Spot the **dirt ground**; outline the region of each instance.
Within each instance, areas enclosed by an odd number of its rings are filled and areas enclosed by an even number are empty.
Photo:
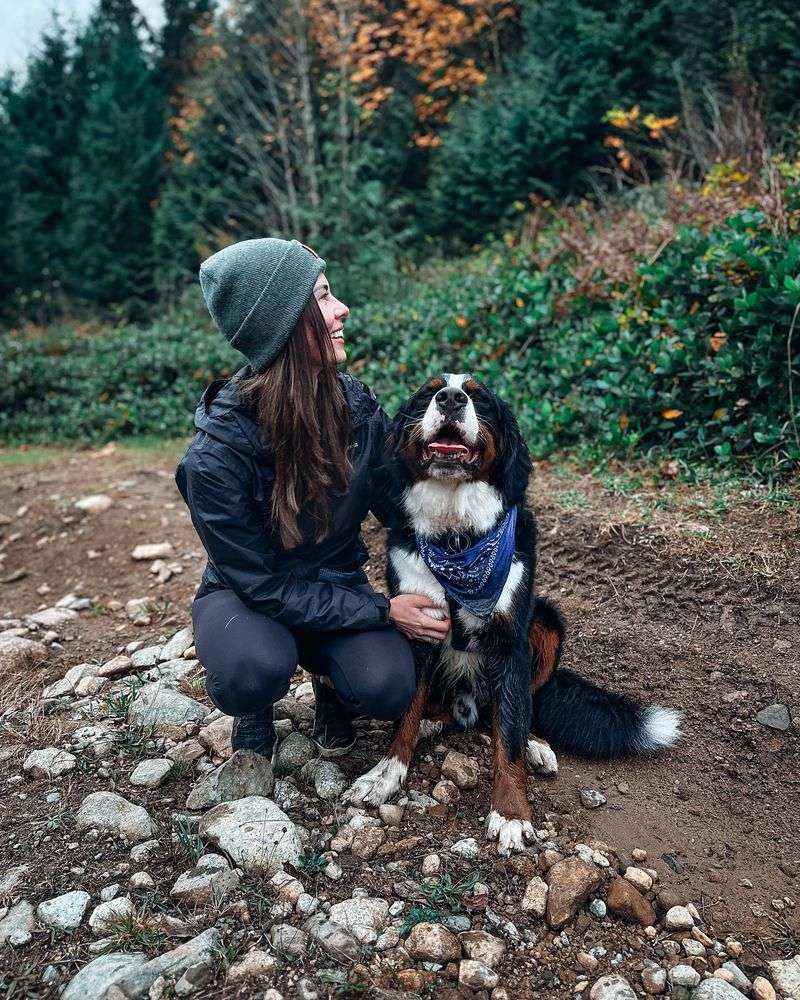
[[[766,954],[782,952],[800,937],[800,911],[793,906],[800,896],[800,747],[797,736],[800,711],[800,491],[795,485],[781,489],[690,487],[670,478],[653,483],[627,470],[593,475],[546,464],[539,466],[530,491],[540,530],[538,591],[559,600],[570,624],[564,664],[589,678],[646,701],[679,708],[685,716],[684,738],[673,752],[645,761],[592,762],[561,756],[558,777],[532,781],[535,814],[558,813],[563,823],[622,852],[642,847],[667,884],[697,902],[719,933],[735,933]],[[79,626],[36,677],[0,678],[6,705],[17,691],[39,691],[77,662],[108,659],[134,638],[149,644],[190,622],[190,604],[206,558],[172,478],[184,441],[146,449],[117,447],[114,451],[0,452],[0,510],[10,521],[0,528],[0,618],[12,618],[49,606],[69,591],[94,599],[98,613],[82,614]],[[185,570],[163,584],[156,583],[147,562],[134,562],[129,555],[136,544],[170,541]],[[104,604],[149,595],[162,599],[152,625],[136,628],[122,611],[107,613]],[[23,848],[18,808],[4,808],[0,822],[0,864],[19,863],[19,851],[5,852],[10,842]],[[374,584],[382,585],[384,532],[372,518],[364,529],[372,557],[367,569]],[[755,720],[758,710],[776,703],[788,706],[794,721],[786,733],[768,728]],[[101,514],[86,515],[72,507],[76,498],[93,493],[108,493],[115,505]],[[592,811],[580,806],[579,789],[600,789],[608,804]]]

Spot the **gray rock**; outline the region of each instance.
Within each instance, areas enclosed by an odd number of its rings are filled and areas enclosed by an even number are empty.
[[[701,979],[700,975],[692,966],[684,965],[678,965],[671,968],[668,973],[668,977],[671,984],[675,987],[692,988],[698,985]]]
[[[163,647],[159,645],[151,645],[134,651],[130,656],[131,664],[134,668],[139,669],[151,667],[155,666],[160,660]]]
[[[39,642],[18,636],[5,636],[0,638],[0,673],[5,676],[37,667],[48,658],[48,648]]]
[[[161,657],[165,661],[182,658],[187,650],[192,646],[194,641],[193,634],[193,627],[189,625],[175,633],[162,648]]]
[[[146,955],[139,953],[111,953],[96,958],[83,967],[70,982],[62,995],[61,1000],[104,1000],[109,987],[118,983],[127,975],[146,963]]]
[[[132,725],[160,728],[201,721],[209,714],[209,708],[180,692],[164,686],[159,681],[143,686],[129,707],[128,720]]]
[[[712,977],[701,982],[697,988],[693,990],[691,996],[693,1000],[746,1000],[746,996],[733,986],[726,982],[720,979]]]
[[[167,779],[173,767],[173,761],[166,758],[156,758],[142,761],[135,768],[129,778],[130,783],[135,786],[153,789],[160,787]]]
[[[213,976],[213,969],[210,963],[202,961],[188,967],[175,985],[175,995],[180,996],[189,996],[211,983]]]
[[[443,761],[441,771],[443,777],[450,780],[460,789],[469,789],[477,786],[479,777],[479,767],[477,759],[455,751],[449,751]]]
[[[330,909],[330,919],[345,928],[358,940],[366,944],[372,943],[377,939],[378,933],[384,929],[388,922],[389,902],[381,898],[356,897],[333,904]]]
[[[645,960],[644,965],[645,966],[641,973],[641,979],[646,993],[653,995],[663,993],[666,986],[666,979],[667,975],[666,970],[662,968],[655,962],[651,960]]]
[[[209,902],[222,900],[239,888],[240,876],[237,871],[231,870],[226,859],[216,855],[208,855],[199,859],[195,868],[182,874],[177,880],[170,891],[170,896],[181,901],[197,905],[202,905]]]
[[[274,925],[270,931],[270,942],[276,953],[289,959],[295,959],[303,956],[307,950],[309,935],[300,929],[286,923]]]
[[[506,951],[506,946],[503,940],[485,931],[468,931],[458,935],[464,953],[468,958],[478,960],[491,969],[495,968],[502,960]]]
[[[361,947],[356,939],[341,926],[319,915],[314,915],[305,922],[304,929],[314,941],[332,957],[341,962],[355,961],[360,955]]]
[[[540,918],[545,916],[547,905],[548,886],[540,876],[534,876],[528,883],[521,903],[521,907],[524,912],[528,912]]]
[[[284,775],[299,771],[304,765],[317,758],[317,750],[313,743],[308,738],[297,732],[292,732],[280,743],[275,760],[275,775]]]
[[[79,809],[76,820],[78,830],[96,829],[103,832],[110,832],[133,844],[152,838],[156,831],[156,824],[143,807],[134,804],[114,792],[100,791],[87,795]]]
[[[274,787],[274,778],[272,768],[268,759],[250,750],[239,750],[226,761],[214,770],[201,777],[189,794],[186,805],[190,809],[203,809],[250,796],[270,796]]]
[[[313,784],[316,795],[325,801],[337,801],[349,784],[347,779],[341,768],[332,761],[322,760],[312,760],[302,768],[301,777],[308,782]]]
[[[23,900],[10,908],[8,912],[0,921],[0,947],[8,944],[16,947],[24,945],[30,942],[35,924],[34,911],[30,901]]]
[[[471,930],[471,919],[465,914],[449,914],[444,920],[444,926],[449,930],[458,934]]]
[[[61,930],[72,930],[80,926],[90,899],[89,893],[81,890],[74,890],[40,903],[37,909],[37,916],[40,922],[48,926]]]
[[[465,959],[460,962],[458,980],[460,985],[473,989],[493,989],[499,982],[499,975],[483,962],[479,960]]]
[[[296,866],[302,853],[302,843],[292,820],[269,799],[258,796],[249,796],[244,798],[216,806],[201,818],[199,828],[201,838],[218,846],[233,859],[234,863],[248,871],[278,871],[287,861]]]
[[[793,959],[771,961],[767,963],[773,983],[777,991],[789,1000],[800,1000],[800,954],[796,954]]]
[[[690,930],[694,925],[694,919],[686,906],[677,905],[670,908],[665,915],[665,926],[669,931]]]
[[[451,853],[469,860],[474,860],[478,858],[480,853],[480,848],[475,838],[469,837],[455,842],[449,849]]]
[[[148,995],[151,985],[161,976],[177,980],[188,968],[202,963],[209,965],[213,962],[214,954],[220,949],[220,936],[216,928],[210,928],[184,944],[133,969],[117,981],[117,985],[124,995],[132,1000],[141,1000]]]
[[[29,869],[29,865],[20,865],[6,870],[0,874],[0,903],[16,894],[19,889],[27,880]]]
[[[759,711],[756,716],[756,720],[766,727],[781,731],[785,731],[789,729],[791,725],[791,716],[788,707],[782,704],[773,704]]]
[[[117,924],[126,919],[135,915],[135,907],[129,896],[123,896],[102,902],[95,907],[89,918],[89,925],[96,936],[102,936],[111,932]]]
[[[736,963],[732,961],[727,961],[723,964],[722,968],[728,972],[733,976],[733,985],[738,989],[745,993],[749,993],[752,989],[753,984],[750,980]]]
[[[594,809],[606,804],[607,800],[605,796],[600,791],[593,789],[580,789],[580,801],[583,806],[588,809]]]
[[[592,987],[589,994],[590,1000],[637,1000],[636,994],[626,979],[619,975],[607,975],[598,979]]]
[[[274,956],[263,950],[253,949],[229,967],[226,977],[227,981],[235,981],[241,979],[258,978],[274,975],[278,968],[278,963]]]
[[[38,612],[25,616],[25,621],[30,624],[33,624],[46,629],[53,629],[57,630],[66,624],[75,620],[78,616],[77,611],[67,608],[50,607]]]
[[[423,922],[415,925],[412,929],[406,940],[405,948],[412,957],[418,960],[442,963],[459,960],[461,953],[461,947],[458,939],[453,934],[440,924]]]
[[[67,750],[63,750],[59,747],[46,747],[42,750],[33,750],[25,759],[25,763],[21,766],[24,772],[34,778],[56,778],[60,775],[74,770],[78,760]]]

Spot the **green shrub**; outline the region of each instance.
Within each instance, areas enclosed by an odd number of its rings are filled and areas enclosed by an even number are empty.
[[[447,279],[421,287],[410,298],[355,308],[348,321],[349,368],[370,384],[390,414],[426,378],[441,371],[470,371],[493,386],[514,408],[535,457],[587,442],[612,453],[661,455],[717,463],[745,463],[766,473],[786,471],[800,461],[796,407],[800,404],[800,322],[790,342],[789,334],[800,299],[800,235],[777,235],[761,212],[751,208],[709,232],[686,226],[652,263],[640,262],[630,282],[613,282],[598,270],[587,294],[562,256],[543,271],[536,257],[500,243],[465,261],[460,269],[447,268]],[[178,435],[191,432],[193,410],[207,381],[238,368],[244,361],[209,325],[183,310],[146,329],[126,326],[94,333],[64,327],[36,337],[17,331],[0,336],[0,361],[6,376],[0,389],[0,437],[10,442],[74,439],[101,441],[128,435]],[[798,217],[800,194],[795,186],[787,192],[786,207],[790,223]],[[794,415],[790,401],[790,379],[794,379]]]

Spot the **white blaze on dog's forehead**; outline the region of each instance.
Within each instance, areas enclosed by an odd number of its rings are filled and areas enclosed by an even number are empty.
[[[447,531],[472,530],[485,534],[494,527],[503,509],[502,497],[495,487],[483,481],[456,483],[432,479],[426,479],[414,484],[403,497],[403,504],[415,531],[424,537],[434,537]]]
[[[469,374],[446,373],[446,379],[448,387],[462,388],[467,379],[470,377]]]

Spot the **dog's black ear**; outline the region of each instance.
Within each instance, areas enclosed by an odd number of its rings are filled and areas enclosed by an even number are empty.
[[[510,406],[502,400],[496,397],[497,411],[497,426],[499,434],[498,447],[498,459],[495,464],[494,483],[502,492],[505,506],[509,507],[524,500],[528,482],[532,471],[532,465],[529,451],[520,431],[518,423]]]

